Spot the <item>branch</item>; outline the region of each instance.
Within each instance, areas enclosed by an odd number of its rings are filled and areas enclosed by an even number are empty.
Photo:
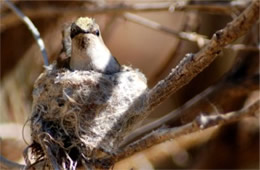
[[[157,31],[161,31],[177,37],[182,40],[184,40],[197,43],[197,44],[200,48],[204,46],[211,40],[207,39],[207,36],[198,34],[194,32],[179,32],[171,29],[156,22],[140,16],[130,13],[126,13],[122,16],[126,19],[137,24],[139,24],[146,27]],[[237,44],[231,45],[231,44],[225,47],[227,48],[236,51],[240,50],[255,51],[260,51],[260,47],[251,46],[247,46],[243,44]]]
[[[248,107],[242,109],[236,112],[232,112],[225,114],[220,114],[208,116],[201,115],[199,116],[194,120],[192,122],[177,128],[159,129],[151,133],[139,140],[127,146],[122,150],[116,154],[117,155],[113,158],[117,161],[121,160],[134,154],[135,153],[151,147],[155,145],[166,141],[172,139],[188,134],[204,129],[218,125],[218,126],[227,124],[232,122],[237,121],[247,116],[252,116],[256,114],[259,114],[260,104],[260,100],[259,100],[254,103]]]
[[[247,95],[258,88],[259,84],[254,82],[251,78],[243,80],[242,84],[238,83],[234,83],[226,82],[225,80],[215,85],[208,88],[185,103],[184,105],[160,118],[137,129],[124,139],[120,144],[120,148],[122,148],[128,144],[157,129],[163,126],[174,127],[191,122],[194,118],[202,112],[208,114],[212,113],[216,111],[212,105],[216,106],[221,110],[225,111],[226,110],[230,110],[234,109],[238,105],[230,105],[231,102],[237,103],[235,102],[240,103],[241,100],[245,99]]]
[[[121,134],[126,134],[134,128],[136,124],[137,124],[146,118],[151,112],[154,109],[164,101],[164,100],[177,91],[182,87],[187,84],[197,75],[206,68],[209,64],[213,62],[214,60],[227,44],[230,43],[244,34],[249,30],[258,19],[259,15],[259,0],[254,0],[251,4],[239,17],[235,19],[227,25],[224,29],[217,31],[207,45],[196,54],[187,54],[175,68],[171,72],[167,77],[156,84],[152,89],[140,96],[134,102],[124,114],[127,115],[135,115],[128,119],[126,121],[122,126],[121,129],[128,132]]]
[[[129,135],[120,143],[120,147],[123,147],[132,142],[145,135],[162,126],[173,127],[180,126],[189,123],[197,116],[202,112],[210,114],[219,110],[222,112],[228,112],[232,110],[236,110],[241,107],[241,103],[244,103],[245,101],[251,93],[259,88],[259,74],[255,74],[259,69],[259,65],[255,63],[259,63],[259,58],[258,53],[240,53],[237,57],[229,73],[220,80],[217,84],[210,87],[195,96],[180,107],[175,110],[156,120],[139,128],[134,131]],[[251,37],[254,37],[258,29],[254,28],[245,38],[244,43],[255,44]]]
[[[102,13],[118,13],[127,11],[130,12],[140,12],[163,11],[184,11],[197,10],[205,12],[225,14],[232,14],[235,8],[241,10],[248,6],[247,3],[234,3],[233,1],[229,3],[225,3],[221,4],[212,2],[206,4],[202,1],[190,0],[189,3],[177,2],[174,3],[171,1],[160,2],[162,1],[156,1],[152,3],[125,3],[124,1],[120,2],[102,5],[92,6],[82,6],[82,3],[78,3],[78,5],[68,7],[64,7],[59,4],[56,4],[52,6],[49,6],[45,4],[40,4],[38,1],[37,5],[30,4],[29,6],[23,5],[23,3],[18,3],[21,5],[21,9],[31,18],[45,17],[58,15],[62,14],[66,14],[66,16],[77,15],[97,14]],[[1,16],[1,31],[5,29],[16,22],[16,18],[12,14],[6,13]]]
[[[78,5],[74,6],[67,7],[59,6],[60,3],[52,6],[44,4],[36,5],[31,4],[31,6],[22,6],[23,4],[21,3],[21,8],[28,17],[32,18],[47,17],[66,14],[66,16],[81,15],[102,14],[107,13],[105,14],[112,13],[118,13],[126,11],[136,12],[140,11],[144,12],[159,11],[166,11],[170,8],[171,2],[145,3],[139,3],[129,4],[121,2],[120,3],[116,3],[103,5],[99,6],[85,6],[80,3]],[[5,29],[16,22],[17,20],[15,16],[11,14],[7,13],[2,15],[1,16],[1,30]]]
[[[195,55],[191,54],[187,54],[181,61],[176,68],[174,68],[171,72],[165,79],[161,81],[153,88],[149,91],[148,96],[148,107],[145,112],[153,110],[157,106],[163,102],[163,101],[182,87],[187,84],[199,73],[207,67],[210,63],[214,61],[214,60],[227,44],[235,40],[241,36],[253,26],[257,21],[259,17],[259,0],[254,0],[251,4],[242,14],[231,22],[223,29],[218,31],[214,34],[212,39],[208,42],[206,46],[197,53]]]
[[[248,51],[259,52],[260,50],[260,46],[257,47],[252,45],[237,44],[229,44],[231,45],[227,45],[226,48],[229,49],[236,51]]]
[[[48,57],[43,40],[41,39],[40,34],[39,32],[30,19],[21,12],[11,1],[7,0],[5,0],[5,2],[10,9],[24,22],[31,32],[38,45],[39,46],[43,56],[45,66],[46,66],[50,65],[48,63]]]
[[[5,158],[1,155],[0,156],[0,162],[3,166],[4,165],[5,168],[12,169],[24,169],[25,167],[25,165],[19,164],[9,160]]]
[[[210,13],[215,14],[219,14],[223,15],[224,14],[228,15],[232,15],[238,11],[242,10],[246,7],[247,7],[250,1],[243,1],[239,0],[231,1],[216,1],[218,2],[210,1],[195,0],[192,0],[188,1],[177,1],[172,4],[169,10],[172,12],[177,11],[190,11],[195,10],[197,11]]]
[[[139,24],[144,26],[158,31],[162,31],[166,33],[168,33],[179,38],[180,39],[188,41],[195,42],[200,46],[202,46],[206,43],[205,41],[206,39],[207,41],[206,36],[200,35],[196,33],[192,32],[181,32],[175,31],[160,24],[156,22],[142,17],[131,13],[126,13],[122,16],[124,16],[124,18],[135,23]]]

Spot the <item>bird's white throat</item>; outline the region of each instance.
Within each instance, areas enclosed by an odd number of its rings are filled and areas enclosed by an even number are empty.
[[[85,48],[81,48],[77,45],[79,44],[78,39],[73,39],[72,42],[72,57],[70,63],[70,65],[71,69],[76,70],[93,70],[104,73],[111,73],[118,72],[119,69],[120,71],[120,66],[109,50],[103,42],[104,41],[100,38],[95,36],[95,35],[90,34],[88,35],[84,35],[87,40],[86,42],[87,44]]]

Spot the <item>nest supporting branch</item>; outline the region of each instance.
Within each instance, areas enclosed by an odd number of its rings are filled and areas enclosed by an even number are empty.
[[[217,31],[212,38],[205,47],[201,49],[198,53],[194,54],[187,54],[175,68],[171,72],[165,79],[157,83],[155,87],[151,89],[148,95],[147,110],[144,112],[148,112],[152,110],[157,106],[163,102],[164,100],[177,91],[182,87],[187,84],[197,75],[204,69],[209,66],[223,49],[226,45],[232,42],[244,34],[258,21],[259,17],[259,7],[260,1],[254,0],[250,5],[243,13],[231,22],[227,24],[227,26],[221,30]]]
[[[179,127],[173,128],[165,128],[159,129],[147,135],[141,139],[134,142],[124,148],[119,152],[117,154],[114,158],[117,162],[118,161],[125,158],[130,156],[137,152],[144,150],[155,145],[166,141],[172,139],[188,134],[204,129],[211,128],[209,127],[224,125],[232,122],[237,121],[247,116],[252,116],[259,113],[260,105],[260,100],[257,100],[257,101],[250,105],[250,106],[243,108],[240,110],[235,112],[231,112],[223,115],[223,114],[210,115],[208,116],[204,115],[200,115],[190,123],[184,125]]]
[[[151,90],[144,94],[139,97],[140,100],[135,102],[128,110],[129,114],[134,110],[131,108],[136,108],[136,105],[142,105],[142,106],[139,112],[140,114],[134,118],[127,121],[132,123],[126,123],[128,126],[132,124],[134,125],[146,118],[150,113],[153,110],[159,105],[167,98],[174,93],[187,84],[197,75],[210,65],[219,54],[225,47],[227,45],[246,33],[259,19],[259,6],[260,2],[256,0],[251,3],[249,7],[242,12],[238,17],[229,23],[228,23],[226,27],[216,32],[206,46],[199,51],[198,53],[194,54],[187,54],[181,61],[170,73],[165,79],[158,82]],[[126,128],[130,129],[133,127],[128,127]],[[143,102],[145,97],[145,102]]]
[[[84,75],[78,79],[67,69],[68,75],[74,77],[74,81],[69,77],[64,77],[64,73],[56,74],[56,72],[50,73],[53,79],[42,79],[43,87],[41,83],[37,91],[35,91],[35,96],[39,95],[39,104],[43,100],[39,94],[46,91],[44,84],[49,80],[48,84],[51,96],[45,93],[45,97],[46,105],[37,105],[43,107],[38,110],[35,106],[33,129],[34,128],[35,141],[39,144],[41,148],[37,150],[38,146],[34,148],[38,156],[35,162],[40,164],[47,162],[48,165],[55,169],[59,169],[63,162],[65,168],[75,169],[79,160],[78,155],[83,149],[84,153],[80,159],[84,162],[103,167],[107,167],[113,163],[154,145],[179,136],[218,125],[223,125],[241,119],[241,118],[259,113],[259,100],[251,105],[238,111],[228,113],[224,115],[219,114],[210,116],[201,115],[191,122],[176,128],[169,128],[159,129],[154,132],[116,152],[113,144],[121,142],[123,135],[118,135],[119,133],[130,132],[134,126],[147,117],[152,110],[163,102],[167,98],[192,80],[197,75],[210,65],[223,49],[229,44],[247,32],[259,19],[259,0],[253,0],[249,6],[236,18],[221,30],[217,31],[202,49],[197,54],[187,54],[179,64],[171,72],[165,79],[161,81],[153,88],[147,92],[145,83],[140,84],[141,90],[131,78],[136,77],[137,83],[143,77],[137,72],[123,80],[130,81],[129,86],[133,94],[127,94],[124,87],[120,93],[112,93],[114,86],[119,84],[118,80],[114,82],[110,76],[104,77],[96,75],[95,79],[88,78]],[[134,11],[144,11],[167,10],[171,4],[167,2],[160,5],[156,4],[148,6],[137,5],[127,6],[123,4],[116,4],[120,6],[103,6],[89,10],[89,13],[111,12]],[[115,116],[115,112],[119,111],[122,104],[122,99],[125,99],[127,110],[120,111],[115,119],[110,120],[106,112],[99,115],[95,114],[98,109],[103,110],[108,105],[107,101],[103,101],[102,95],[107,96],[108,101],[114,96],[118,103],[109,105],[116,108],[111,107],[111,117]],[[46,11],[52,13],[60,13],[62,10],[70,14],[81,13],[86,13],[85,9],[79,10],[76,7],[75,10],[67,8],[57,10],[54,8],[44,9],[41,11],[36,11],[41,15],[46,14]],[[45,128],[61,142],[56,144],[60,149],[64,149],[66,144],[67,152],[55,152],[53,141],[49,136],[41,136],[40,132]],[[66,80],[64,88],[66,91],[54,87],[57,83],[56,78],[60,76],[59,83]],[[85,106],[95,99],[88,96],[95,97],[101,97],[100,101],[87,107]],[[0,162],[5,162],[10,166],[24,167],[25,165],[11,164],[0,157]],[[77,89],[83,85],[85,96],[80,96]],[[28,24],[26,16],[20,15],[24,22]],[[40,116],[45,120],[44,124],[38,120]],[[104,89],[100,90],[101,80],[103,81]],[[136,95],[132,101],[127,98],[132,95]],[[49,126],[52,122],[53,126],[59,122],[57,126],[53,127]],[[35,33],[34,37],[39,38],[39,34]],[[109,156],[100,158],[99,155],[107,155]],[[75,116],[76,111],[79,113],[80,117]],[[75,145],[69,142],[75,139]],[[58,107],[60,115],[50,113],[57,113]],[[93,160],[93,153],[98,152],[96,155]],[[77,135],[80,129],[82,136]],[[124,74],[131,73],[127,69]],[[137,92],[133,92],[133,86],[135,87]],[[81,120],[82,124],[78,124],[77,120]],[[96,125],[101,125],[97,131]],[[77,80],[82,80],[82,82],[75,83]],[[86,87],[91,87],[88,92]],[[102,129],[104,134],[99,134]],[[44,63],[48,66],[48,60]],[[132,115],[132,117],[126,117],[126,115]],[[106,122],[109,126],[103,126]],[[36,9],[31,10],[34,14]],[[44,43],[38,41],[39,45]],[[99,92],[104,92],[101,96]],[[93,112],[92,115],[86,113]],[[68,128],[63,128],[65,124]],[[71,157],[76,158],[71,161]],[[126,14],[128,17],[133,15]],[[10,6],[16,12],[15,8]],[[164,29],[170,33],[170,30]],[[86,144],[84,148],[82,143]],[[89,158],[84,161],[85,157]],[[179,33],[171,33],[178,35]],[[125,98],[121,97],[125,94]],[[182,38],[181,33],[179,38]]]

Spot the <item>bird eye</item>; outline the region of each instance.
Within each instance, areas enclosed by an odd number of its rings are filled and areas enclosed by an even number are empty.
[[[95,35],[99,36],[100,34],[99,30],[96,30],[95,33]]]

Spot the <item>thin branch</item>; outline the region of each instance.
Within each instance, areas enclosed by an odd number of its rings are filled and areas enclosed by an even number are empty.
[[[204,46],[210,41],[207,37],[208,36],[198,34],[194,32],[181,32],[173,30],[156,22],[140,16],[135,14],[130,13],[126,13],[122,16],[126,19],[137,24],[159,31],[161,31],[170,34],[179,38],[179,39],[197,43],[197,44],[200,48]],[[251,46],[247,46],[243,44],[231,44],[224,48],[227,48],[236,51],[240,50],[255,51],[260,51],[260,47]]]
[[[260,100],[259,100],[254,103],[248,107],[242,109],[236,112],[232,112],[225,114],[220,114],[208,116],[201,115],[199,116],[193,121],[192,122],[177,128],[169,128],[159,129],[151,133],[139,140],[125,147],[122,151],[118,152],[114,158],[114,159],[118,161],[125,158],[130,156],[137,152],[141,151],[155,145],[166,141],[172,139],[188,134],[204,129],[218,125],[218,126],[227,124],[232,122],[237,121],[247,116],[252,116],[256,114],[259,114],[260,104]]]
[[[210,114],[219,110],[222,112],[228,112],[231,110],[236,110],[253,91],[259,89],[259,81],[255,78],[260,75],[255,74],[259,69],[258,64],[254,64],[259,62],[259,58],[258,53],[240,53],[237,57],[230,72],[220,80],[217,84],[212,86],[208,88],[191,99],[177,109],[156,120],[137,129],[124,139],[123,143],[120,143],[120,147],[123,147],[132,142],[145,135],[162,126],[173,127],[180,126],[190,122],[197,116],[202,112],[205,113]],[[254,44],[252,41],[252,36],[254,37],[257,30],[255,26],[245,38],[245,43],[249,43]],[[241,70],[249,70],[245,72],[241,75]],[[239,78],[237,76],[239,73]],[[237,80],[239,79],[239,83]]]
[[[234,9],[238,9],[241,10],[248,6],[247,3],[236,3],[232,2],[220,4],[219,3],[211,2],[209,4],[205,4],[203,1],[191,0],[187,3],[183,3],[183,1],[179,2],[167,1],[161,2],[163,1],[153,1],[153,3],[133,3],[132,1],[130,3],[123,1],[109,4],[93,6],[82,6],[82,3],[75,7],[74,6],[66,7],[60,6],[57,4],[54,6],[50,6],[43,4],[33,6],[33,4],[29,5],[28,4],[24,5],[20,2],[21,8],[28,17],[33,18],[45,17],[58,15],[62,14],[66,14],[66,16],[77,15],[97,14],[102,13],[118,13],[127,11],[130,12],[140,12],[163,11],[188,11],[193,10],[213,13],[226,14],[230,14],[234,13]],[[1,30],[5,29],[17,21],[13,15],[8,13],[4,13],[1,17]]]
[[[168,11],[169,7],[171,4],[171,2],[146,3],[129,4],[121,2],[120,3],[116,3],[108,4],[100,6],[84,6],[80,2],[79,5],[75,7],[76,6],[65,7],[57,5],[51,5],[53,6],[43,4],[36,6],[25,4],[28,6],[22,6],[23,4],[21,3],[21,8],[28,17],[33,18],[47,17],[66,14],[66,16],[81,15],[102,14],[114,13],[118,13],[126,11],[136,12],[140,11],[144,12],[159,11]],[[17,23],[17,18],[13,15],[9,13],[6,13],[1,15],[1,30],[3,30],[7,28],[16,23]]]
[[[9,160],[5,158],[1,155],[0,156],[0,162],[3,166],[4,165],[5,168],[12,169],[24,169],[25,167],[25,165],[19,164]]]
[[[215,10],[220,8],[226,11],[230,11],[229,7],[230,8],[240,7],[242,10],[246,3],[239,4],[241,3],[236,4],[232,3],[226,4],[214,4],[210,3],[210,8],[209,4],[205,4],[198,1],[194,1],[194,4],[190,4],[177,2],[176,3],[168,2],[158,2],[150,4],[144,3],[130,4],[119,2],[121,3],[116,3],[97,6],[91,7],[93,6],[87,7],[72,7],[68,8],[60,7],[56,7],[52,6],[52,7],[46,6],[48,7],[41,6],[41,8],[36,10],[32,7],[28,9],[25,6],[24,9],[25,13],[32,17],[37,17],[51,15],[55,15],[63,13],[66,13],[67,16],[75,14],[82,15],[91,14],[95,13],[96,14],[100,13],[115,12],[130,11],[134,12],[139,11],[154,11],[167,10],[171,6],[172,9],[173,5],[175,10],[180,10],[205,9],[209,9],[213,8]],[[180,32],[172,30],[160,24],[142,17],[129,13],[124,14],[124,16],[127,19],[131,21],[145,26],[150,28],[168,33],[176,36],[180,39],[198,43],[199,48],[203,46],[209,41],[206,36],[202,35],[192,32]],[[235,48],[231,45],[227,47],[233,50],[242,50],[259,51],[259,47],[249,47],[241,45],[235,45]],[[9,24],[4,22],[12,19],[5,18],[9,16],[9,15],[1,17],[2,23],[6,23],[0,26],[2,31]],[[188,2],[193,3],[193,0]],[[38,41],[42,41],[41,39]]]
[[[204,45],[206,43],[205,41],[206,39],[207,41],[206,36],[200,35],[196,33],[192,32],[181,32],[175,31],[160,24],[156,22],[142,17],[131,13],[126,13],[122,16],[124,16],[124,18],[135,23],[142,25],[146,27],[151,28],[155,30],[162,31],[168,33],[177,37],[180,39],[190,41],[195,42],[200,45],[200,44]]]
[[[7,0],[5,0],[5,2],[10,9],[24,22],[29,29],[33,35],[38,45],[39,46],[43,56],[45,66],[46,66],[50,65],[48,63],[48,57],[43,40],[42,39],[39,32],[30,19],[22,13],[23,12],[19,10],[11,1]]]
[[[182,87],[187,84],[199,73],[207,67],[210,63],[214,61],[214,60],[225,46],[244,34],[256,23],[259,17],[259,0],[254,0],[251,4],[242,14],[231,22],[227,24],[225,28],[216,32],[211,39],[204,48],[194,55],[195,54],[187,54],[181,61],[176,68],[174,68],[171,72],[165,79],[161,81],[153,88],[149,91],[148,96],[148,107],[146,111],[151,111],[163,101]]]
[[[224,29],[217,31],[207,45],[196,54],[187,54],[175,68],[171,72],[167,77],[156,84],[152,89],[140,96],[134,102],[124,114],[129,115],[135,113],[136,115],[126,120],[125,124],[123,124],[121,129],[128,132],[132,130],[135,126],[137,124],[143,120],[159,105],[166,99],[177,91],[182,87],[187,84],[197,75],[206,68],[209,64],[213,62],[214,60],[225,46],[238,38],[244,34],[255,24],[259,17],[259,1],[255,0],[241,15],[228,24]]]
[[[147,3],[128,3],[120,2],[118,3],[114,3],[102,5],[92,6],[82,6],[82,4],[81,3],[80,6],[72,7],[74,6],[68,7],[51,6],[41,5],[39,9],[37,6],[35,6],[37,10],[33,9],[32,10],[32,6],[24,6],[23,9],[28,15],[35,14],[33,13],[37,12],[39,17],[45,14],[51,15],[55,15],[60,14],[65,12],[67,15],[74,14],[94,14],[105,13],[116,12],[116,13],[120,12],[129,11],[136,12],[140,11],[144,12],[159,11],[163,11],[168,10],[170,5],[171,5],[171,2],[167,2]]]
[[[202,112],[209,114],[216,111],[212,106],[212,104],[218,108],[222,109],[229,105],[230,105],[231,101],[235,102],[245,98],[250,93],[258,88],[258,83],[254,83],[251,79],[243,80],[242,84],[233,83],[227,82],[225,80],[215,85],[208,88],[194,97],[183,105],[177,109],[156,120],[137,129],[124,139],[120,144],[120,148],[122,148],[128,144],[149,133],[163,126],[171,127],[180,126],[181,124],[185,124],[190,122],[198,115]]]
[[[230,44],[229,46],[228,44],[226,48],[229,49],[236,51],[250,51],[259,52],[260,50],[260,46],[256,47],[258,46],[249,45],[239,44]]]
[[[171,12],[178,11],[194,11],[205,12],[213,14],[219,14],[224,15],[222,14],[231,15],[238,13],[236,12],[245,9],[246,6],[247,7],[250,1],[243,1],[239,0],[235,1],[220,1],[216,2],[212,1],[194,0],[186,1],[177,1],[172,4],[169,9]]]

